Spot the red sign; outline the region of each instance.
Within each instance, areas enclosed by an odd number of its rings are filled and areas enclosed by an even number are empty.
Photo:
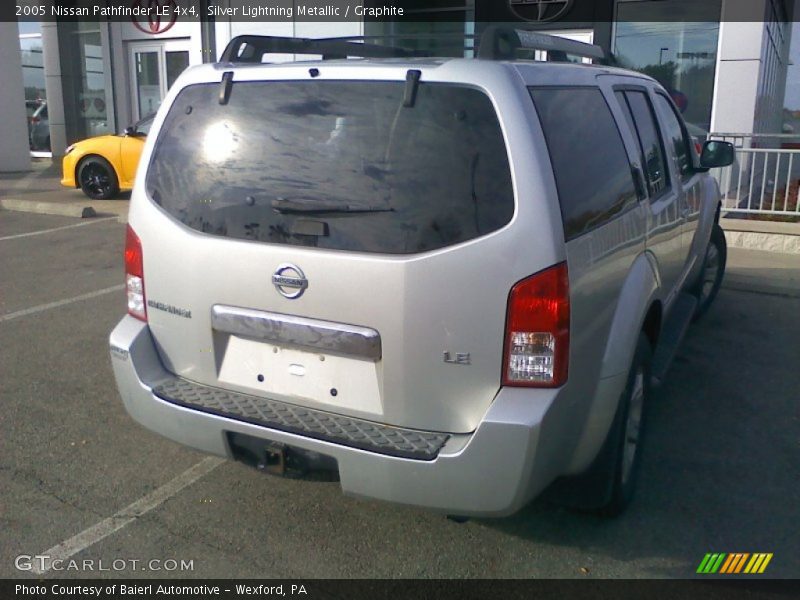
[[[175,0],[135,0],[132,4],[133,8],[149,9],[149,15],[145,17],[131,17],[131,21],[136,28],[145,33],[154,35],[166,32],[173,27],[177,20],[178,12]],[[162,17],[164,13],[169,13],[169,17]]]
[[[682,92],[678,90],[671,90],[670,94],[677,107],[678,107],[681,113],[685,113],[686,109],[688,108],[689,100],[687,96]]]

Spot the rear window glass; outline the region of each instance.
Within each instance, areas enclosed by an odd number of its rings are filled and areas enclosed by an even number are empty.
[[[510,221],[515,207],[505,143],[489,97],[476,89],[442,84],[420,84],[414,106],[403,106],[405,82],[308,82],[234,82],[228,104],[220,104],[220,83],[189,86],[177,96],[160,133],[146,179],[147,190],[152,199],[177,220],[194,229],[214,235],[272,243],[390,254],[416,253],[455,244],[495,231]]]

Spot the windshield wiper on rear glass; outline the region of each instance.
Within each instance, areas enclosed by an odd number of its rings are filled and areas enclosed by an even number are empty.
[[[272,208],[277,212],[283,214],[349,214],[366,213],[393,212],[394,208],[373,206],[357,203],[335,202],[329,202],[312,199],[294,199],[276,198],[271,201]]]

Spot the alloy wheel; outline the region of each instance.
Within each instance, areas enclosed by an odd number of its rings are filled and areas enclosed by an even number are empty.
[[[111,179],[106,169],[99,165],[90,163],[85,166],[81,171],[81,181],[82,187],[90,193],[90,195],[97,197],[107,195],[111,188]]]
[[[621,476],[623,485],[627,482],[631,476],[639,444],[641,424],[644,404],[645,384],[645,369],[641,366],[637,368],[630,399],[625,426],[624,437],[622,471]]]

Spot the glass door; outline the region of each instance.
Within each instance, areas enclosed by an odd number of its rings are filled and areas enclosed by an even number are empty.
[[[165,49],[166,78],[167,84],[167,89],[171,88],[178,77],[189,65],[189,50],[175,50]]]
[[[134,103],[133,109],[134,115],[134,120],[138,120],[156,112],[167,93],[178,77],[190,65],[189,43],[185,40],[170,40],[156,43],[136,43],[130,45],[130,55]]]
[[[132,53],[133,62],[134,86],[136,103],[135,110],[135,120],[139,120],[144,116],[156,112],[164,95],[162,81],[160,65],[160,47],[146,47],[142,46],[134,49]]]

